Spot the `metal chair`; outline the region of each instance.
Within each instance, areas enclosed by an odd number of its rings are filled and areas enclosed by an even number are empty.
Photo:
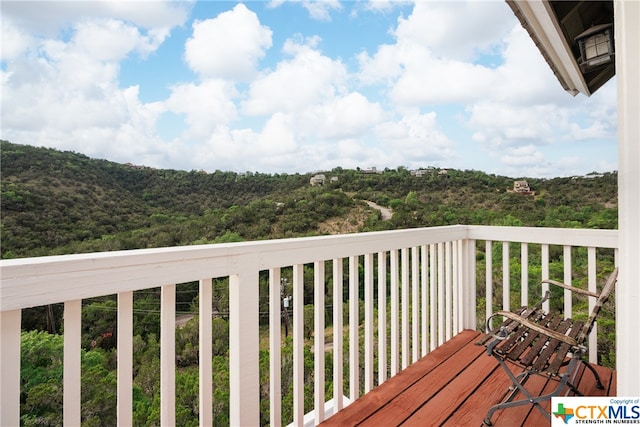
[[[523,405],[531,404],[538,408],[551,422],[551,416],[539,403],[559,395],[567,385],[567,395],[571,390],[577,395],[583,395],[573,384],[581,361],[587,350],[586,344],[599,312],[614,288],[617,276],[617,267],[608,278],[600,294],[593,293],[552,280],[545,280],[541,283],[548,283],[588,297],[596,298],[595,306],[586,322],[570,319],[565,319],[561,313],[546,313],[542,308],[543,303],[550,298],[550,291],[546,292],[544,298],[533,307],[522,307],[513,312],[499,310],[487,319],[487,334],[477,344],[486,346],[487,354],[496,358],[513,383],[508,394],[504,400],[490,408],[483,422],[486,426],[492,426],[491,418],[497,410]],[[550,393],[538,396],[532,394],[524,386],[530,375],[541,375],[557,381],[557,387]],[[596,377],[596,386],[602,390],[603,386],[597,373],[589,363],[584,364]],[[507,364],[514,364],[524,370],[516,376]],[[503,322],[494,329],[492,324],[494,317],[504,317]],[[513,401],[518,392],[522,392],[526,399]]]

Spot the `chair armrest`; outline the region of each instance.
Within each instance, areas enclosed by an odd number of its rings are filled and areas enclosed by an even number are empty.
[[[514,313],[507,311],[498,311],[489,318],[496,316],[502,316],[510,319],[553,339],[556,339],[565,343],[571,346],[578,347],[578,342],[573,338],[566,335],[540,325]]]
[[[569,290],[569,291],[595,298],[599,298],[600,296],[601,295],[595,293],[578,288],[550,279],[545,279],[547,280],[542,280],[541,283],[548,283]]]

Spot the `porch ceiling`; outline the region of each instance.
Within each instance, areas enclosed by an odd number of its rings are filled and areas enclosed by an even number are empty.
[[[588,96],[593,93],[615,75],[615,67],[614,63],[586,72],[582,71],[579,66],[580,54],[578,45],[574,38],[594,25],[605,24],[610,24],[614,23],[613,6],[613,0],[597,1],[515,0],[505,0],[527,31],[565,90],[574,95],[582,93]]]

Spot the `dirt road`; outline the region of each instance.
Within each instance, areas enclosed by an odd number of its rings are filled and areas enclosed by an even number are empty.
[[[378,205],[375,203],[371,201],[365,201],[369,206],[380,211],[381,212],[382,220],[388,220],[392,218],[393,213],[391,209]]]

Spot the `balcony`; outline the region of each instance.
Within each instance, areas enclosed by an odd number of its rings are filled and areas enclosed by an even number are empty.
[[[81,424],[81,316],[83,299],[117,294],[117,423],[130,426],[133,415],[133,293],[160,287],[160,425],[176,425],[176,286],[185,283],[199,281],[199,424],[212,425],[212,280],[228,277],[229,305],[229,413],[230,425],[258,425],[266,419],[270,425],[305,425],[305,413],[315,425],[380,385],[422,370],[426,354],[438,355],[474,331],[483,329],[484,319],[496,310],[535,301],[541,290],[534,285],[561,266],[562,276],[553,278],[594,289],[618,259],[618,231],[612,230],[558,229],[515,227],[452,226],[357,234],[35,258],[2,261],[0,310],[1,425],[18,425],[20,420],[20,349],[21,309],[64,302],[64,346],[63,417],[65,426]],[[282,418],[282,336],[281,277],[292,278],[293,386],[292,420]],[[268,310],[269,384],[260,384],[260,280],[268,281]],[[304,305],[314,303],[313,371],[304,365]],[[598,335],[595,329],[590,340],[589,362],[598,363]],[[305,374],[313,378],[313,406],[305,405]],[[260,388],[269,387],[269,415],[261,414]],[[572,316],[574,303],[568,294],[560,296],[565,315]],[[330,340],[325,324],[346,325],[332,330]],[[439,370],[439,377],[457,375],[453,370]],[[587,266],[576,266],[577,255],[587,259]],[[313,287],[313,297],[304,295],[305,285]],[[305,270],[313,269],[313,279],[305,281]],[[333,382],[331,396],[326,392],[328,380]],[[462,384],[474,391],[480,384]],[[477,383],[478,378],[458,376]],[[489,407],[494,402],[479,402]],[[331,379],[325,373],[330,366]]]

